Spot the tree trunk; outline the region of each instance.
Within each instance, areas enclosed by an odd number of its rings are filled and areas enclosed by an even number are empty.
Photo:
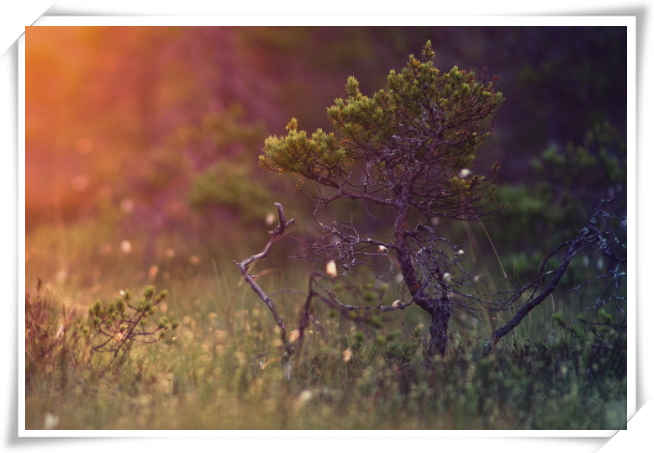
[[[432,299],[424,297],[421,293],[418,279],[409,254],[401,248],[398,253],[398,259],[404,280],[412,296],[414,303],[431,315],[430,336],[428,351],[429,357],[438,353],[444,356],[448,341],[448,328],[452,304],[445,292],[441,298]]]
[[[446,351],[448,340],[448,326],[451,313],[451,301],[445,297],[434,301],[431,315],[432,317],[430,329],[430,340],[428,352],[431,357],[437,353],[444,357]]]

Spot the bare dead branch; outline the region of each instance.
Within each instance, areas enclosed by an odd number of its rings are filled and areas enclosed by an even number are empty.
[[[519,309],[512,319],[503,326],[493,332],[492,340],[495,345],[504,336],[513,330],[531,310],[537,306],[551,294],[555,290],[566,271],[572,259],[576,254],[578,250],[573,247],[574,243],[569,249],[564,260],[558,268],[553,278],[549,283],[537,296],[533,297]]]
[[[532,294],[528,301],[523,305],[507,323],[493,332],[490,347],[494,346],[503,337],[512,331],[528,313],[541,303],[556,289],[574,257],[583,249],[590,246],[598,247],[606,255],[615,255],[607,245],[608,232],[604,231],[596,225],[598,222],[597,217],[602,216],[606,217],[610,215],[604,209],[604,205],[609,204],[613,200],[602,200],[599,206],[591,217],[587,225],[582,228],[576,238],[562,244],[546,256],[540,267],[537,279],[517,292],[513,299],[519,298],[528,288],[533,288]],[[545,272],[545,266],[552,258],[564,250],[566,250],[561,263],[554,271]],[[546,277],[553,273],[551,280],[536,294],[538,286],[544,283]],[[486,353],[491,352],[488,347]]]
[[[298,320],[298,336],[292,342],[289,336],[287,326],[277,310],[272,299],[256,281],[256,277],[249,272],[250,267],[257,261],[266,258],[273,244],[284,236],[288,227],[294,223],[294,219],[286,220],[283,206],[279,203],[274,203],[277,209],[279,222],[275,229],[269,232],[271,236],[261,252],[250,256],[239,262],[235,262],[241,272],[242,276],[262,302],[266,305],[280,331],[280,335],[284,349],[287,362],[293,354],[299,356],[305,337],[305,332],[311,322],[312,301],[316,298],[324,303],[329,307],[337,310],[343,314],[349,319],[356,322],[370,322],[370,320],[362,316],[351,316],[350,313],[368,313],[372,311],[387,312],[405,309],[413,304],[413,300],[403,303],[398,301],[390,305],[379,304],[374,306],[356,306],[343,303],[328,289],[316,287],[319,280],[330,281],[334,278],[318,272],[311,273],[308,280],[308,286],[305,301]],[[368,238],[364,239],[357,238],[357,242],[369,246],[386,244],[386,243]]]
[[[281,203],[275,202],[274,204],[277,209],[279,223],[273,231],[269,232],[271,236],[263,250],[257,254],[252,255],[240,262],[236,262],[245,280],[270,311],[276,323],[280,330],[280,336],[286,352],[287,356],[292,355],[293,349],[291,344],[288,339],[287,334],[286,327],[283,320],[279,315],[272,300],[264,291],[249,272],[250,265],[256,261],[265,258],[268,254],[273,243],[282,238],[288,227],[294,223],[294,219],[286,220],[284,209]]]

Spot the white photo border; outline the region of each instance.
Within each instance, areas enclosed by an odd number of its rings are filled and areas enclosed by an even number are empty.
[[[44,16],[39,18],[32,26],[340,26],[526,26],[625,26],[627,33],[627,206],[628,261],[627,288],[627,320],[628,326],[627,359],[627,420],[636,413],[636,174],[636,16],[387,16],[133,16]],[[236,439],[245,438],[271,438],[269,431],[247,431],[247,437],[243,431],[229,430],[204,431],[182,430],[26,430],[25,422],[25,197],[25,34],[18,39],[18,283],[18,438],[71,438],[108,437],[131,438],[160,437],[168,438],[183,437]],[[323,432],[328,438],[375,439],[411,437],[440,438],[507,438],[610,438],[618,431],[612,430],[423,430],[408,431],[344,430]],[[274,438],[316,438],[316,431],[275,431]]]

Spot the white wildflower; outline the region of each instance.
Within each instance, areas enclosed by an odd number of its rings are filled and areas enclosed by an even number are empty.
[[[46,430],[50,430],[56,428],[56,427],[59,423],[59,417],[55,415],[50,413],[46,413],[45,416],[44,425],[44,429]]]
[[[464,178],[468,177],[471,173],[470,169],[464,168],[460,170],[459,175],[460,178]]]
[[[134,209],[134,201],[128,198],[122,200],[120,204],[120,208],[123,212],[127,214],[131,213]]]
[[[157,265],[153,265],[149,268],[148,275],[149,279],[152,280],[156,279],[157,275],[158,275],[159,269]]]
[[[306,389],[308,390],[303,390],[298,397],[296,401],[296,408],[299,409],[312,399],[313,395],[313,391]]]
[[[298,329],[294,329],[289,333],[289,337],[288,341],[291,343],[292,343],[298,340],[300,336],[300,333]]]
[[[337,277],[338,274],[336,264],[334,260],[330,260],[326,265],[326,274],[333,278]]]
[[[120,247],[121,251],[125,254],[127,254],[131,253],[132,249],[132,246],[129,240],[124,240],[120,243]]]
[[[61,269],[63,270],[58,271],[56,275],[56,281],[61,284],[62,284],[67,280],[68,274],[66,270],[65,269]]]

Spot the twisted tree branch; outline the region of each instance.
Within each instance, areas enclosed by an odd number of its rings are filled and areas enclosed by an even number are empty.
[[[268,254],[273,243],[282,238],[288,227],[294,223],[294,219],[286,220],[283,206],[279,203],[275,202],[274,204],[277,209],[279,223],[273,231],[269,232],[271,236],[266,245],[262,251],[236,263],[240,270],[243,277],[253,290],[268,308],[280,330],[280,336],[286,352],[287,356],[292,355],[293,349],[287,335],[285,323],[278,313],[271,298],[262,289],[249,272],[249,267],[258,260],[265,258]]]

